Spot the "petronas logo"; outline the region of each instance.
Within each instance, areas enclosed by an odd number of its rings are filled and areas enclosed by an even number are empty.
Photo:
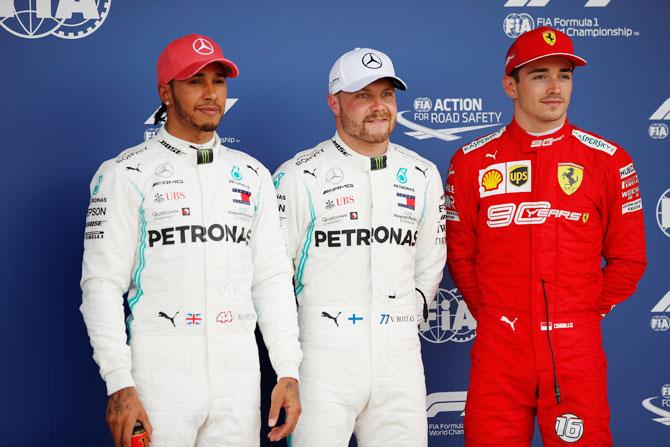
[[[243,177],[242,176],[240,172],[240,168],[238,166],[234,166],[232,167],[230,175],[231,173],[232,178],[238,181],[242,180]]]

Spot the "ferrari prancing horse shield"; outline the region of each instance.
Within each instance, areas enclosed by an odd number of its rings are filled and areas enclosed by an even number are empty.
[[[559,163],[557,172],[558,176],[558,182],[562,190],[568,195],[570,195],[577,191],[582,183],[584,169],[582,166],[572,163]]]

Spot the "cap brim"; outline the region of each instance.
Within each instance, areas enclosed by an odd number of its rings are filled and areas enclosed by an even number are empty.
[[[231,78],[239,76],[239,70],[235,63],[227,59],[223,58],[218,58],[210,60],[199,62],[188,67],[174,77],[175,80],[184,80],[189,78],[193,76],[203,69],[203,68],[212,63],[220,63],[225,69],[226,73],[226,77]]]
[[[374,75],[357,81],[337,91],[343,91],[348,93],[352,93],[358,91],[362,89],[368,85],[380,79],[389,79],[395,88],[402,90],[407,90],[407,86],[405,82],[398,77],[394,76],[378,75]]]
[[[506,74],[509,75],[512,71],[525,65],[531,62],[544,58],[554,56],[561,56],[566,58],[572,62],[574,66],[582,66],[587,65],[587,61],[580,57],[570,53],[557,52],[557,53],[544,54],[540,56],[527,60],[522,63],[515,66],[512,66],[508,69]]]

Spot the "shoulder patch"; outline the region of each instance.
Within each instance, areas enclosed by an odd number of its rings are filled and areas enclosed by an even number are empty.
[[[141,153],[149,150],[149,145],[141,145],[128,149],[124,151],[115,158],[115,162],[118,164],[127,161],[137,155]]]
[[[572,135],[581,142],[585,145],[591,148],[599,150],[605,152],[610,155],[614,155],[617,149],[617,147],[609,143],[602,139],[576,129],[572,129]]]
[[[325,152],[325,146],[320,145],[316,147],[316,148],[298,153],[293,159],[293,164],[297,167],[314,159]]]
[[[429,167],[434,166],[434,163],[424,157],[423,157],[416,152],[410,149],[404,147],[395,143],[391,143],[390,147],[394,149],[401,155],[408,158],[417,163],[421,163],[423,167]]]
[[[469,144],[462,147],[463,153],[466,154],[484,145],[493,140],[499,138],[503,134],[506,129],[506,126],[503,127],[497,131],[480,138]]]

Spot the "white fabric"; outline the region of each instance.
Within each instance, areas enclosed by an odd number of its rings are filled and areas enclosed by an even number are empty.
[[[274,175],[281,220],[287,237],[287,247],[296,269],[295,285],[298,302],[301,344],[304,354],[301,370],[301,395],[303,410],[293,440],[293,447],[346,447],[353,430],[359,446],[425,446],[427,442],[425,402],[426,394],[417,325],[422,317],[423,299],[414,289],[421,289],[429,302],[434,298],[445,264],[443,189],[440,176],[434,164],[395,144],[388,145],[385,168],[374,170],[371,159],[355,153],[336,136],[310,150],[302,152],[282,165]]]
[[[369,84],[381,78],[390,78],[393,82],[394,86],[402,90],[406,90],[407,86],[403,80],[396,76],[393,64],[390,58],[384,53],[380,51],[368,48],[356,48],[344,54],[336,61],[331,69],[329,76],[329,94],[335,94],[340,91],[349,92],[355,92],[363,88]]]
[[[196,151],[162,129],[156,137],[103,163],[91,182],[91,203],[88,212],[81,284],[83,295],[81,308],[98,364],[109,394],[134,384],[156,430],[156,439],[171,441],[154,445],[181,445],[175,440],[184,439],[185,445],[192,445],[201,422],[225,418],[225,423],[217,422],[215,431],[224,431],[227,445],[258,446],[259,408],[259,367],[254,331],[257,320],[278,377],[297,377],[301,359],[294,294],[291,286],[292,268],[286,256],[270,174],[258,161],[243,153],[223,147],[216,136],[212,163],[196,164]],[[124,324],[123,295],[126,291],[132,315],[129,319],[130,347],[126,344],[126,328]]]

